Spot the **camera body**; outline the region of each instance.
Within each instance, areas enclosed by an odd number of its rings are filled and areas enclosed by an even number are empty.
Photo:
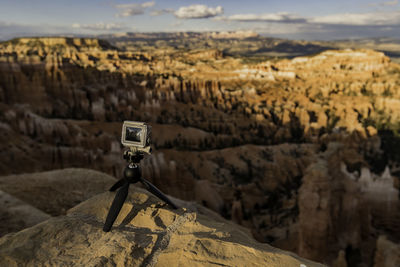
[[[121,142],[124,146],[128,147],[132,152],[144,152],[150,154],[152,149],[150,148],[151,142],[151,126],[150,126],[143,122],[129,121],[124,121],[122,129],[122,133]]]

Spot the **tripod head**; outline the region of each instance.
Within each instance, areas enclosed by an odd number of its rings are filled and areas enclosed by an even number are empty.
[[[144,153],[138,150],[137,150],[133,147],[132,147],[127,150],[124,151],[123,158],[130,164],[139,164],[140,162],[144,157]]]

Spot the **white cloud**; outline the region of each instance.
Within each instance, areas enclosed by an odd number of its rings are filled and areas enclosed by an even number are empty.
[[[387,11],[379,10],[363,13],[353,13],[333,14],[322,16],[313,16],[307,17],[299,16],[289,13],[246,14],[239,14],[227,16],[219,16],[214,18],[214,20],[224,21],[226,26],[233,30],[238,29],[253,30],[259,33],[281,37],[289,37],[299,39],[324,39],[328,40],[342,38],[348,38],[357,36],[362,37],[385,36],[399,36],[400,32],[400,10],[396,10],[392,9]]]
[[[207,5],[189,5],[191,6],[181,7],[173,14],[178,18],[185,19],[193,19],[208,18],[223,14],[223,8],[220,6],[214,7],[216,8],[205,6]]]
[[[178,27],[179,27],[183,25],[183,22],[181,21],[177,21],[173,23],[172,22],[171,27],[175,27],[173,28]]]
[[[71,30],[70,26],[56,26],[52,24],[22,24],[4,21],[0,21],[0,40],[5,40],[17,37],[30,36],[44,36],[61,35],[59,34],[68,35],[70,28]]]
[[[383,6],[396,6],[397,5],[399,1],[398,0],[395,0],[391,1],[387,1],[382,3]]]
[[[367,5],[369,6],[394,6],[398,5],[399,1],[397,0],[391,0],[393,1],[388,1],[377,3],[371,3]]]
[[[72,26],[72,28],[76,29],[80,29],[96,31],[113,31],[126,29],[121,24],[115,23],[102,23],[88,24],[84,24],[74,23]]]
[[[396,11],[392,12],[382,12],[360,13],[353,13],[335,14],[323,16],[315,17],[308,20],[309,23],[332,24],[339,25],[355,25],[362,26],[367,25],[372,26],[393,25],[400,24],[400,11]]]
[[[155,4],[155,2],[153,1],[149,2],[146,2],[141,4],[142,7],[145,8],[153,7]]]
[[[233,21],[254,22],[263,21],[268,22],[272,22],[293,23],[301,23],[306,22],[306,19],[293,14],[288,13],[284,12],[279,12],[281,13],[276,13],[254,14],[240,14],[232,15],[227,17],[223,17],[220,19],[225,20]]]
[[[215,20],[234,21],[246,23],[257,22],[280,23],[305,24],[319,24],[340,25],[365,26],[363,25],[372,26],[383,26],[400,25],[400,11],[389,11],[391,12],[375,11],[377,12],[363,13],[350,13],[334,14],[322,16],[310,17],[302,17],[292,14],[283,12],[279,13],[255,14],[237,14],[225,17],[216,17]]]
[[[262,24],[258,24],[254,25],[254,27],[249,28],[246,30],[251,30],[260,33],[266,33],[275,35],[282,34],[291,34],[304,32],[309,30],[309,26],[308,28],[307,25],[300,24],[296,24],[292,25],[279,23],[272,23],[264,24],[266,23]]]
[[[155,4],[154,0],[149,2],[145,2],[140,4],[135,3],[131,4],[121,4],[115,5],[115,8],[119,9],[120,11],[121,12],[116,15],[118,17],[126,17],[138,15],[141,15],[145,13],[145,9],[151,7],[153,7]]]
[[[174,9],[166,8],[167,9],[155,10],[150,13],[151,16],[158,16],[166,14],[174,13],[175,11]]]

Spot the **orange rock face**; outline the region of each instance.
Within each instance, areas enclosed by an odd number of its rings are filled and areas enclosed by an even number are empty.
[[[297,252],[306,257],[330,264],[346,260],[348,264],[360,263],[371,264],[376,243],[375,233],[396,232],[396,240],[400,240],[394,226],[384,222],[387,218],[399,222],[390,214],[398,209],[398,188],[392,187],[399,160],[395,147],[400,147],[395,134],[399,129],[400,93],[399,88],[400,68],[382,53],[369,50],[329,50],[314,56],[256,62],[228,56],[219,49],[187,50],[173,47],[137,49],[120,50],[106,42],[94,39],[64,38],[22,38],[0,44],[0,174],[10,174],[70,167],[89,167],[120,177],[124,166],[120,136],[122,120],[146,121],[153,126],[153,155],[142,161],[144,175],[166,193],[187,200],[194,200],[251,229],[257,240]],[[380,212],[381,205],[390,205],[390,211]],[[379,194],[373,190],[375,183],[379,184]],[[385,192],[390,192],[390,201],[385,198]],[[131,47],[141,46],[139,42]],[[385,167],[389,170],[383,175]]]

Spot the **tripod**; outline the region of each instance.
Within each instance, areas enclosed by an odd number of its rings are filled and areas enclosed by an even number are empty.
[[[138,151],[128,150],[124,152],[124,159],[128,161],[128,165],[124,170],[124,177],[114,184],[110,189],[110,191],[114,191],[119,188],[114,199],[107,216],[103,229],[104,232],[109,232],[121,209],[127,197],[129,185],[134,183],[141,182],[149,192],[153,194],[168,204],[175,209],[177,209],[177,207],[171,200],[152,184],[148,181],[141,177],[141,172],[139,162],[143,159],[144,155]]]

